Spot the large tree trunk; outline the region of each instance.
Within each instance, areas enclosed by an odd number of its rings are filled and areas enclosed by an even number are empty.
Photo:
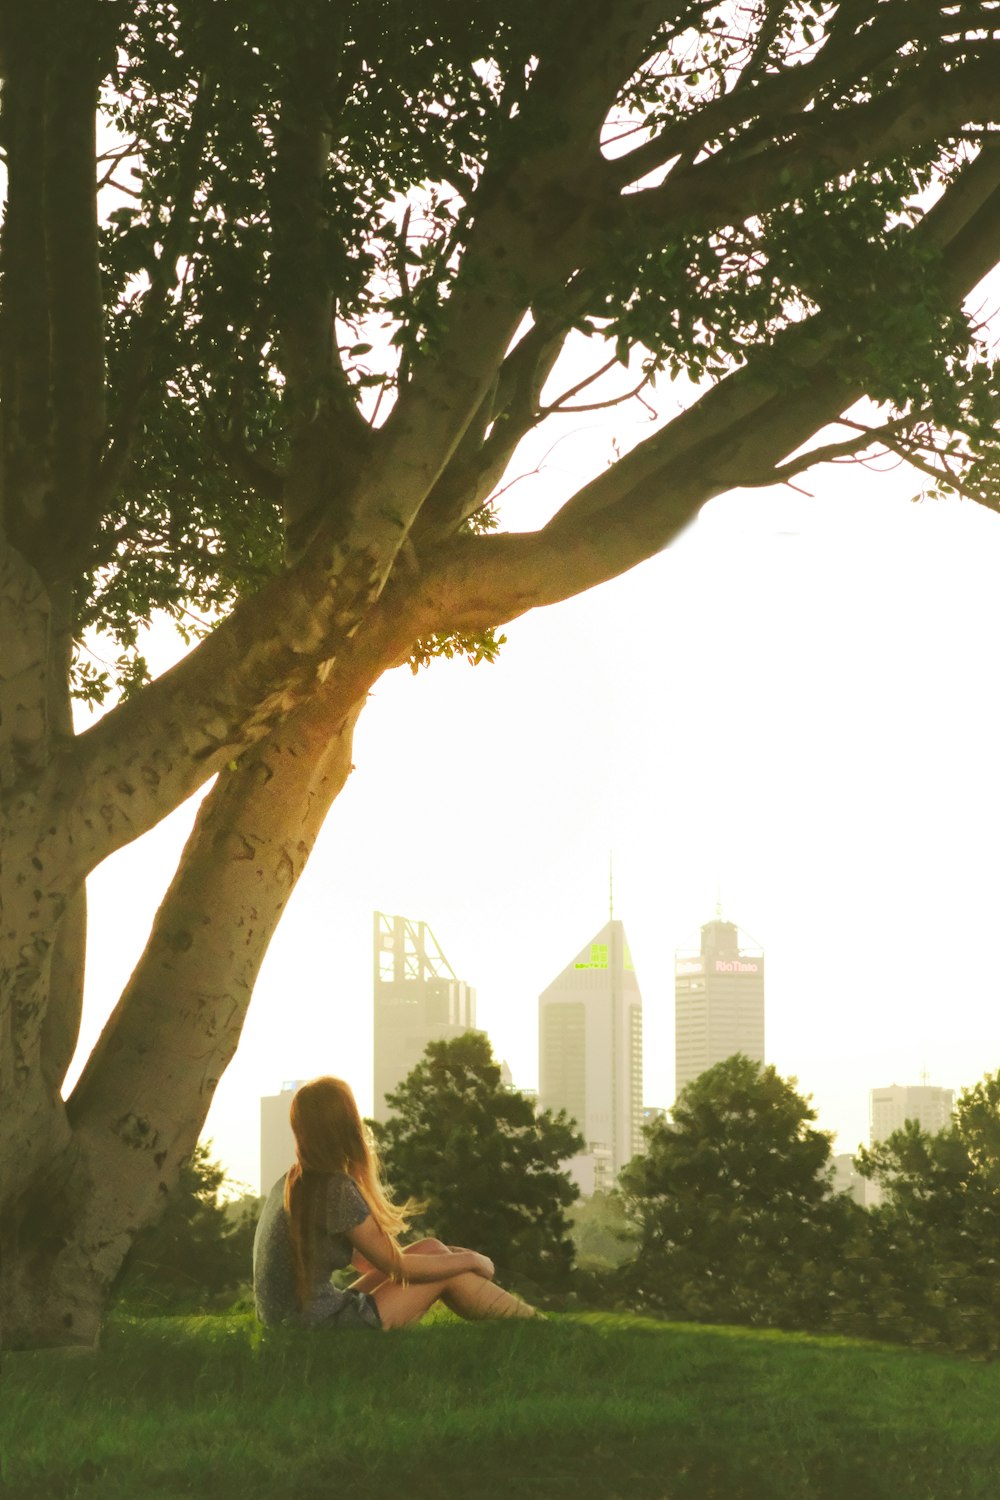
[[[32,790],[32,778],[68,725],[66,602],[46,586],[17,549],[4,545],[0,549],[0,584],[4,653],[0,669],[0,790],[4,806],[0,862],[0,1186],[3,1199],[47,1173],[51,1163],[61,1160],[70,1146],[70,1135],[58,1094],[79,1021],[83,968],[80,891],[44,889],[38,881],[37,837],[39,819],[45,815]]]
[[[218,779],[202,805],[172,884],[157,915],[149,942],[66,1107],[50,1094],[47,1102],[60,1130],[0,1228],[0,1315],[5,1345],[22,1348],[96,1343],[110,1288],[137,1231],[155,1218],[199,1134],[218,1082],[233,1055],[263,956],[325,816],[351,769],[351,743],[362,697],[346,713],[335,703],[318,701]]]
[[[85,869],[63,879],[47,868],[47,849],[58,840],[59,805],[46,795],[43,777],[72,740],[69,683],[80,553],[97,522],[88,500],[104,424],[103,310],[97,260],[95,117],[102,54],[114,35],[106,10],[93,1],[46,0],[33,6],[9,5],[2,9],[3,91],[0,97],[7,178],[2,240],[3,295],[0,328],[0,801],[0,1199],[5,1225],[7,1202],[65,1158],[71,1138],[58,1093],[79,1029],[83,971]]]

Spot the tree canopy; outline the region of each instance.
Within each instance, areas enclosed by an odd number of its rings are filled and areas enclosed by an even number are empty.
[[[580,1192],[561,1166],[585,1144],[564,1114],[537,1113],[528,1097],[504,1086],[488,1038],[473,1031],[452,1040],[430,1042],[422,1060],[386,1099],[393,1113],[386,1122],[372,1126],[389,1182],[397,1199],[410,1197],[424,1205],[415,1223],[419,1230],[490,1255],[501,1278],[517,1285],[560,1291],[567,1287],[574,1256],[567,1211]]]
[[[435,0],[126,0],[6,0],[0,10],[0,128],[6,168],[0,288],[0,779],[2,834],[0,1311],[11,1342],[92,1341],[104,1297],[135,1234],[156,1214],[191,1148],[237,1040],[267,943],[351,762],[351,732],[370,688],[387,669],[444,650],[491,656],[499,624],[618,575],[670,543],[710,498],[735,485],[764,486],[879,442],[994,504],[996,375],[965,299],[1000,253],[996,4],[922,0],[557,0],[454,7]],[[87,874],[214,778],[143,954],[69,1100],[60,1095],[80,1025]],[[530,532],[504,532],[495,499],[525,435],[641,388],[654,416],[646,435]],[[155,608],[171,612],[194,644],[174,670],[145,683],[139,632]],[[73,734],[72,694],[99,699],[117,680],[125,693],[96,724]],[[118,670],[105,674],[76,649],[98,627],[117,641]]]
[[[626,1166],[619,1183],[627,1215],[639,1233],[638,1254],[623,1278],[646,1306],[670,1316],[712,1321],[820,1327],[828,1318],[832,1274],[846,1243],[856,1205],[831,1189],[830,1134],[814,1128],[815,1110],[777,1070],[737,1054],[694,1078],[679,1094],[671,1122],[659,1121],[647,1129],[647,1152]]]

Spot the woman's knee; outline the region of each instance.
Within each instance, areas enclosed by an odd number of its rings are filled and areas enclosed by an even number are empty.
[[[428,1238],[409,1245],[405,1247],[404,1253],[409,1254],[413,1253],[429,1255],[434,1254],[450,1254],[449,1247],[436,1238]]]

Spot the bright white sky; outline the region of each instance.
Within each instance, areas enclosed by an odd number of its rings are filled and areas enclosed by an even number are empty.
[[[513,624],[496,666],[438,662],[415,678],[404,668],[381,681],[358,725],[352,778],[333,810],[266,960],[239,1051],[221,1085],[204,1132],[235,1178],[257,1187],[259,1098],[288,1080],[328,1071],[348,1078],[366,1112],[371,1106],[371,921],[374,908],[428,920],[457,973],[478,989],[478,1020],[522,1087],[537,1083],[537,995],[607,919],[609,850],[614,852],[615,914],[624,921],[644,999],[646,1103],[673,1102],[673,956],[713,916],[720,887],[724,912],[765,947],[767,1058],[809,1092],[841,1151],[867,1139],[869,1088],[922,1079],[959,1089],[1000,1066],[999,983],[990,955],[1000,901],[995,649],[1000,636],[1000,517],[960,500],[910,503],[921,481],[905,469],[879,475],[842,465],[799,481],[809,491],[736,492],[712,502],[678,543],[625,578]],[[190,822],[190,806],[100,868],[90,882],[92,925],[84,1042],[88,1047],[132,968]],[[534,527],[609,454],[610,434],[632,421],[618,411],[571,433],[503,498],[505,526]],[[160,635],[151,644],[162,668],[179,649]]]

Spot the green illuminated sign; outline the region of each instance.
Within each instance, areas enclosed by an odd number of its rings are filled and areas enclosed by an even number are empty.
[[[590,961],[574,964],[575,969],[608,969],[608,946],[604,944],[592,944],[590,950]]]

